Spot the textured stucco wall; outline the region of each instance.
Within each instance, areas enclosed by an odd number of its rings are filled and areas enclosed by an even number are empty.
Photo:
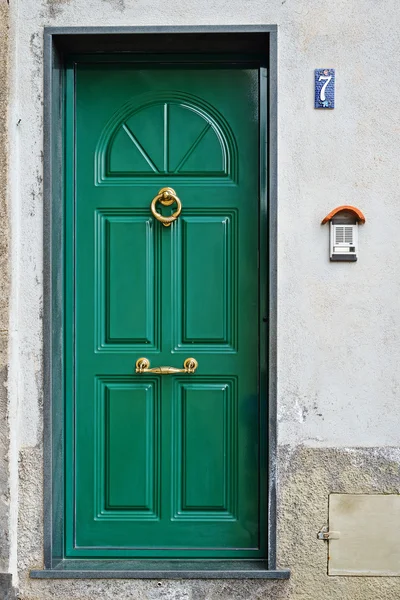
[[[400,353],[400,271],[397,264],[400,253],[400,204],[398,200],[399,162],[396,156],[400,118],[398,63],[400,14],[397,1],[357,0],[252,0],[248,2],[217,0],[65,0],[15,0],[10,5],[13,48],[11,63],[11,163],[9,181],[12,223],[12,284],[11,321],[13,332],[9,369],[12,462],[10,478],[15,489],[11,509],[19,525],[11,530],[10,563],[22,600],[87,600],[95,598],[189,600],[279,598],[302,599],[399,599],[400,578],[327,578],[327,545],[316,540],[316,531],[326,523],[328,492],[390,492],[399,491],[399,455],[392,447],[400,445],[400,372],[398,368]],[[293,569],[290,582],[195,582],[73,581],[32,581],[27,578],[28,569],[42,566],[42,126],[43,122],[42,51],[43,26],[122,25],[276,24],[279,28],[279,254],[278,407],[280,456],[279,487],[279,565]],[[318,223],[334,206],[345,203],[356,204],[368,218],[360,233],[360,252],[357,264],[328,263],[328,230]],[[332,111],[313,110],[313,69],[328,66],[337,69],[336,109]]]
[[[8,6],[5,0],[0,0],[0,572],[7,572],[9,568],[9,507],[10,501],[9,478],[9,420],[7,387],[8,371],[9,304],[10,287],[9,270],[9,223],[7,187],[8,149],[7,127],[8,105],[9,100],[8,91],[8,19],[9,15]],[[3,584],[0,580],[0,594]]]

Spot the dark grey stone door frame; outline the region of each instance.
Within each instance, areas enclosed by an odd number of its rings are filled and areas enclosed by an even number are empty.
[[[289,570],[276,570],[276,372],[277,202],[277,25],[255,26],[119,27],[45,28],[44,33],[44,478],[45,482],[44,495],[44,547],[45,569],[32,571],[31,577],[150,578],[158,577],[179,578],[289,578]],[[268,435],[268,455],[269,459],[268,480],[269,495],[268,512],[268,561],[249,561],[244,565],[234,565],[227,560],[218,567],[205,565],[201,568],[190,564],[168,565],[161,561],[151,566],[149,561],[108,561],[106,566],[100,561],[73,561],[64,559],[63,480],[64,459],[63,422],[63,338],[63,254],[64,250],[63,213],[64,192],[63,171],[64,63],[67,55],[87,53],[114,53],[121,52],[196,53],[202,58],[205,53],[226,54],[227,60],[240,56],[259,62],[260,67],[267,67],[268,76],[263,101],[263,111],[260,115],[260,154],[265,157],[261,169],[269,174],[265,184],[268,201],[268,227],[266,246],[270,268],[268,273],[269,305],[269,344],[264,353],[267,359],[269,428]]]

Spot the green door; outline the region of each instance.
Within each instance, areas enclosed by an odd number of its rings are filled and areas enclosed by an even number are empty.
[[[67,368],[66,481],[66,555],[85,557],[253,558],[265,556],[265,403],[260,390],[259,350],[264,334],[260,321],[259,256],[259,70],[251,68],[196,65],[143,66],[121,60],[110,63],[87,62],[69,70],[67,90],[66,247],[66,364]],[[182,211],[168,227],[157,219],[177,212],[179,199]],[[178,200],[169,192],[150,205],[161,189],[172,187]],[[185,373],[183,365],[187,358],[194,359]]]

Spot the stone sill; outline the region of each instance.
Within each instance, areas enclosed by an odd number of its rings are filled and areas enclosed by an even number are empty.
[[[30,577],[37,579],[276,579],[289,579],[290,571],[286,569],[268,570],[266,561],[254,560],[194,560],[188,561],[180,560],[64,560],[51,569],[35,570],[30,571]]]

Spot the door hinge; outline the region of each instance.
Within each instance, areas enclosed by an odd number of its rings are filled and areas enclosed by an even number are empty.
[[[320,529],[320,530],[317,535],[317,538],[320,540],[326,541],[334,539],[340,539],[340,532],[338,531],[329,531],[329,527],[325,526]]]

